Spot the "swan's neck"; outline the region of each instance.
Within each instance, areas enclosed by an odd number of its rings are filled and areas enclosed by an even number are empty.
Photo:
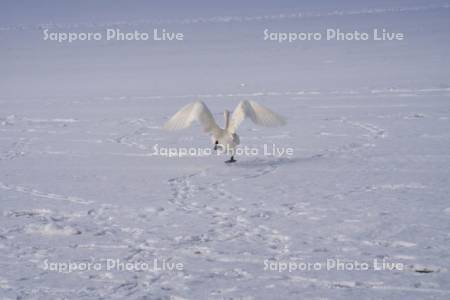
[[[224,114],[225,124],[225,128],[223,129],[227,130],[229,126],[230,112],[227,110],[225,110]]]

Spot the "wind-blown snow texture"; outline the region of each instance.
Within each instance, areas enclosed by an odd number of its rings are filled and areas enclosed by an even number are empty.
[[[448,299],[450,295],[450,173],[450,83],[449,78],[450,5],[444,1],[384,1],[365,3],[361,1],[342,4],[304,5],[293,3],[241,7],[235,2],[223,7],[184,8],[171,12],[169,7],[144,6],[132,12],[112,7],[109,15],[104,2],[83,11],[72,6],[72,14],[58,6],[33,4],[35,9],[22,10],[17,4],[3,4],[0,38],[0,228],[0,297],[42,299],[276,299]],[[222,162],[227,158],[214,156],[171,158],[152,155],[154,144],[167,147],[211,147],[209,137],[202,134],[199,126],[180,133],[164,133],[160,126],[182,105],[197,100],[204,100],[218,119],[224,109],[232,109],[240,100],[256,100],[288,118],[286,127],[266,129],[246,123],[239,129],[242,145],[258,147],[265,143],[295,149],[293,157],[238,157],[238,163],[228,166]],[[64,44],[42,41],[42,23],[55,31],[96,31],[111,27],[131,30],[152,31],[154,27],[184,32],[185,42],[83,42]],[[389,42],[301,42],[289,44],[263,41],[263,31],[318,31],[337,27],[347,30],[367,31],[375,27],[406,33],[406,41]],[[281,272],[264,270],[264,260],[314,263],[334,259],[363,262],[384,259],[405,264],[405,271],[307,271]],[[155,258],[184,264],[184,271],[77,271],[65,274],[44,269],[44,262],[97,262],[107,258],[131,262],[150,262]]]

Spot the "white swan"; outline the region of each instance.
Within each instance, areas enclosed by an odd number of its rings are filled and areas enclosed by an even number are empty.
[[[246,117],[250,118],[255,124],[265,126],[277,126],[284,125],[286,122],[284,118],[265,107],[253,101],[241,101],[235,109],[230,118],[230,112],[226,110],[224,111],[225,124],[224,129],[220,128],[215,121],[211,113],[205,104],[201,101],[197,101],[189,104],[183,107],[166,122],[163,128],[167,130],[174,130],[183,129],[189,127],[194,121],[198,121],[204,129],[204,131],[211,134],[214,145],[214,150],[218,150],[219,145],[222,149],[226,149],[228,153],[231,153],[231,159],[225,162],[230,163],[235,162],[234,156],[236,147],[240,142],[236,130]]]

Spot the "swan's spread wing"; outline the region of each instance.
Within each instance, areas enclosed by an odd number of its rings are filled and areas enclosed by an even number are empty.
[[[199,121],[206,132],[213,132],[218,130],[219,128],[214,119],[211,113],[205,104],[200,101],[198,101],[187,105],[182,108],[169,119],[165,124],[163,128],[167,130],[174,130],[183,129],[188,127],[195,121]]]
[[[238,127],[244,120],[247,117],[251,119],[255,124],[263,126],[280,126],[286,123],[285,119],[281,116],[254,101],[241,101],[236,108],[233,113],[229,125],[228,130],[234,133]]]

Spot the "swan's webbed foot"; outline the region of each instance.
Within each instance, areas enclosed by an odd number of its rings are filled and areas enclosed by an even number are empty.
[[[230,160],[225,161],[225,163],[233,163],[237,161],[237,160],[234,159],[234,156],[231,156]]]

